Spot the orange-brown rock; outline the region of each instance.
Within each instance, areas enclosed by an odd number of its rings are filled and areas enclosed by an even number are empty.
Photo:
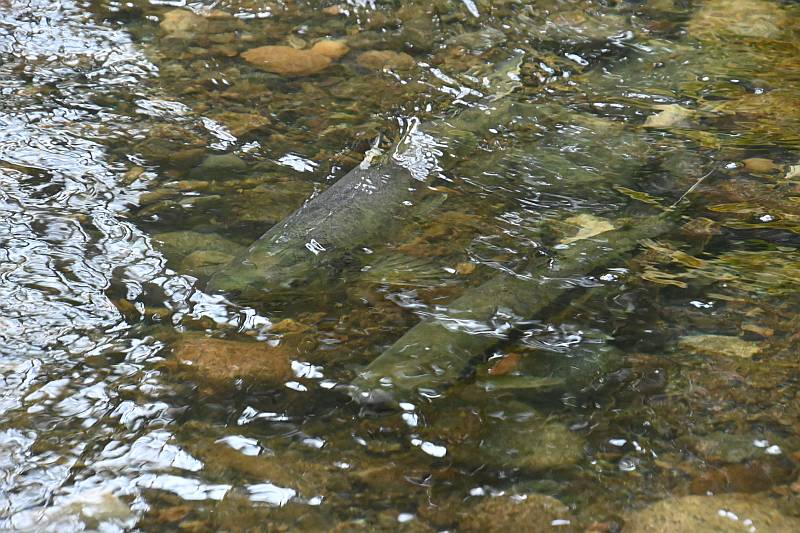
[[[742,162],[746,171],[754,173],[769,173],[782,168],[780,165],[775,164],[772,160],[764,158],[754,157],[752,158],[744,159]]]
[[[281,382],[291,378],[290,358],[294,353],[294,348],[288,343],[282,343],[274,347],[262,342],[253,342],[225,340],[192,335],[183,339],[175,346],[174,353],[176,360],[182,365],[190,367],[207,380],[215,382],[227,382],[240,378],[263,381]]]
[[[368,69],[380,70],[384,68],[403,69],[407,69],[412,68],[415,64],[414,60],[410,55],[400,52],[401,53],[385,50],[374,50],[361,53],[357,60],[358,64]]]
[[[290,77],[308,76],[318,73],[327,68],[331,63],[331,58],[311,50],[300,50],[285,46],[263,46],[248,50],[240,54],[243,59],[254,66],[266,71]]]
[[[327,57],[333,60],[337,60],[342,58],[349,52],[349,48],[343,41],[326,39],[327,40],[322,40],[314,44],[310,50]]]

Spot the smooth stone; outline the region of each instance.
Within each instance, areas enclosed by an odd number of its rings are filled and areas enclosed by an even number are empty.
[[[755,446],[754,442],[759,439],[751,435],[731,434],[720,432],[715,432],[708,435],[697,437],[691,445],[693,449],[707,461],[719,461],[727,463],[738,463],[750,459],[764,455],[764,449]]]
[[[678,341],[678,348],[689,351],[700,355],[719,356],[743,358],[748,359],[759,353],[761,349],[756,343],[744,340],[738,337],[721,335],[696,335],[692,336],[681,337]]]
[[[193,178],[201,178],[222,179],[246,172],[249,169],[247,163],[234,154],[213,154],[205,157],[202,162],[189,173],[189,176]]]
[[[745,169],[746,170],[752,173],[769,173],[782,168],[781,165],[777,165],[771,159],[754,157],[753,158],[749,158],[742,161]]]
[[[623,532],[638,533],[708,532],[723,533],[739,533],[753,531],[761,533],[781,533],[795,531],[800,531],[800,519],[783,515],[773,499],[758,494],[750,495],[732,493],[713,496],[687,496],[676,498],[668,498],[627,516]]]
[[[490,425],[480,448],[480,452],[487,462],[505,467],[523,468],[533,470],[548,470],[568,467],[578,462],[584,455],[584,442],[581,436],[571,431],[564,425],[552,422],[543,422],[539,419],[523,422],[506,421]]]
[[[502,31],[492,28],[487,28],[483,30],[463,33],[455,36],[447,40],[447,44],[481,52],[492,48],[506,41],[506,36]]]
[[[311,47],[311,51],[327,57],[333,60],[337,60],[342,58],[349,52],[349,48],[344,41],[325,39],[327,40],[322,40],[316,43]]]
[[[237,256],[213,250],[198,250],[185,257],[181,264],[181,270],[188,273],[205,277],[208,277],[233,260]]]
[[[210,118],[224,125],[235,137],[241,137],[264,129],[271,125],[271,120],[267,117],[259,114],[251,113],[223,112],[211,115]]]
[[[469,512],[459,522],[459,531],[487,533],[505,533],[511,531],[523,531],[532,533],[556,531],[566,532],[575,530],[572,526],[572,519],[569,509],[562,503],[553,497],[541,494],[528,494],[513,498],[505,496],[488,497],[470,506]]]
[[[203,33],[207,31],[208,27],[208,22],[205,18],[185,9],[174,9],[165,13],[159,25],[162,31],[173,36],[191,36],[197,33]]]
[[[182,365],[187,366],[209,381],[227,383],[239,378],[278,383],[291,379],[293,375],[289,359],[295,354],[295,348],[284,342],[276,346],[269,345],[263,342],[250,342],[216,339],[198,335],[190,335],[178,342],[174,349],[175,359]]]
[[[181,170],[187,170],[199,164],[206,155],[206,151],[201,148],[186,148],[188,149],[179,150],[173,153],[166,162],[170,167]]]
[[[168,259],[183,258],[197,251],[207,252],[211,251],[233,256],[241,253],[244,247],[213,233],[203,233],[191,231],[173,231],[153,235],[153,239]]]
[[[414,59],[409,55],[405,53],[386,50],[374,50],[364,52],[358,56],[357,62],[360,66],[375,70],[381,70],[385,68],[389,68],[401,70],[412,68],[415,64]]]
[[[243,59],[254,66],[266,71],[290,77],[296,77],[312,75],[325,70],[331,63],[331,58],[311,50],[299,50],[286,46],[264,46],[248,50],[240,54]]]
[[[691,119],[694,115],[693,111],[676,104],[663,105],[654,106],[661,111],[654,115],[647,116],[643,127],[652,128],[683,128],[691,126]]]

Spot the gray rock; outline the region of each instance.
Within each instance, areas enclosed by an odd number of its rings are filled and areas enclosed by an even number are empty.
[[[246,162],[234,154],[207,155],[200,164],[189,172],[189,177],[203,179],[222,179],[235,176],[243,173],[248,170],[248,166]]]
[[[504,467],[522,468],[532,470],[556,469],[567,467],[576,463],[584,456],[584,442],[581,436],[571,431],[562,424],[537,420],[522,422],[504,421],[490,425],[489,431],[481,447],[481,455],[490,463]]]
[[[221,253],[230,256],[236,256],[245,248],[216,234],[187,231],[174,231],[156,234],[152,237],[154,241],[168,259],[176,261],[182,260],[194,252],[200,251]]]

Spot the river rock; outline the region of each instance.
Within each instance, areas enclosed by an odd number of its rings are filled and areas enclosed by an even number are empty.
[[[212,250],[198,250],[185,257],[181,264],[181,271],[197,276],[208,277],[233,260],[236,256],[234,255]]]
[[[748,359],[761,352],[761,349],[757,343],[745,340],[738,337],[721,335],[696,335],[692,336],[681,337],[678,342],[678,348],[701,355],[716,356],[735,357]]]
[[[237,255],[243,251],[244,247],[213,233],[204,233],[189,231],[173,231],[153,235],[153,239],[168,259],[175,260],[182,259],[197,251],[210,251],[232,256]]]
[[[409,55],[405,53],[386,50],[375,50],[363,52],[357,59],[358,64],[363,67],[374,70],[380,70],[387,68],[402,70],[412,68],[415,64],[414,59]]]
[[[241,137],[256,132],[265,130],[271,123],[269,118],[260,114],[250,113],[226,112],[212,114],[210,118],[222,124],[236,137]]]
[[[743,532],[778,533],[800,531],[800,519],[783,515],[774,500],[766,496],[737,494],[733,493],[714,496],[688,496],[663,500],[637,512],[627,515],[623,533],[662,533],[691,532],[741,533]]]
[[[210,473],[225,476],[233,472],[251,482],[269,482],[280,487],[294,489],[301,495],[309,497],[323,493],[331,475],[330,470],[335,470],[335,467],[326,465],[320,461],[309,461],[300,454],[282,449],[279,456],[268,452],[257,455],[248,455],[231,447],[219,439],[207,437],[214,434],[214,429],[200,424],[193,424],[190,428],[194,434],[192,440],[183,445],[192,455],[203,461],[205,470]]]
[[[311,51],[320,54],[333,60],[338,60],[345,56],[350,51],[344,41],[325,39],[327,40],[322,40],[316,43],[311,47]]]
[[[523,422],[505,421],[490,425],[480,448],[481,455],[488,462],[502,467],[521,468],[532,470],[548,470],[568,467],[578,462],[584,455],[584,441],[580,436],[559,423],[536,420]]]
[[[531,533],[557,531],[575,531],[569,509],[555,498],[540,494],[529,494],[524,496],[514,497],[489,497],[471,507],[469,512],[459,523],[459,531],[487,533],[505,533],[511,531],[523,531]]]
[[[190,37],[198,33],[205,33],[208,29],[208,22],[205,17],[197,15],[191,11],[184,9],[174,9],[165,13],[159,25],[162,31],[171,36],[176,37]]]
[[[200,164],[189,172],[189,177],[193,178],[210,179],[222,179],[246,172],[248,169],[248,164],[235,154],[228,153],[226,154],[214,154],[206,156]]]
[[[332,62],[331,58],[312,50],[300,50],[287,46],[275,46],[271,45],[250,49],[239,55],[247,62],[260,69],[277,74],[289,77],[296,77],[312,75],[325,70]]]
[[[751,435],[732,434],[721,432],[716,432],[694,439],[690,446],[707,461],[737,463],[760,456],[764,455],[764,448],[754,445],[760,439]]]
[[[488,50],[506,41],[506,35],[501,31],[490,27],[479,31],[467,32],[454,36],[447,40],[447,44],[453,46],[457,46],[471,50],[481,52]]]
[[[693,111],[676,104],[654,106],[661,111],[657,114],[648,116],[645,121],[644,127],[651,128],[685,128],[691,126],[691,118],[695,115]]]
[[[782,168],[781,166],[774,163],[771,159],[755,157],[743,159],[742,162],[744,169],[751,173],[760,174],[766,174],[771,173]]]
[[[768,0],[711,0],[703,3],[701,8],[695,14],[687,25],[687,31],[690,36],[700,39],[713,39],[728,36],[755,38],[779,38],[790,21],[785,13],[778,4]]]
[[[216,339],[198,335],[190,335],[178,342],[174,349],[174,356],[178,363],[191,368],[202,377],[212,382],[227,383],[239,378],[277,383],[284,382],[292,377],[290,358],[296,353],[290,342],[274,346],[261,342],[250,342]]]

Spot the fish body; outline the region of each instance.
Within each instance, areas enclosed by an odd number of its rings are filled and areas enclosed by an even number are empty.
[[[211,278],[207,290],[211,292],[225,292],[247,297],[275,290],[290,289],[313,276],[315,271],[332,256],[376,239],[407,206],[420,182],[415,179],[411,171],[392,158],[388,157],[378,164],[358,166],[319,195],[309,201],[284,220],[271,228],[242,255]]]
[[[509,106],[495,102],[520,86],[518,74],[524,57],[518,54],[500,64],[487,83],[495,92],[485,97],[483,102],[451,119],[421,125],[418,119],[411,119],[402,137],[388,153],[380,157],[371,149],[364,161],[319,195],[311,199],[284,220],[270,229],[243,254],[221,269],[209,280],[206,290],[210,292],[222,292],[241,299],[258,298],[270,293],[296,289],[302,284],[325,279],[322,269],[343,255],[373,242],[384,242],[392,227],[414,203],[414,193],[442,171],[439,162],[445,148],[452,159],[456,154],[468,152],[476,136],[505,116],[510,110]]]
[[[667,215],[657,215],[619,224],[617,228],[593,238],[574,242],[564,246],[551,257],[534,259],[527,267],[529,275],[517,276],[500,273],[479,286],[467,290],[449,305],[446,313],[427,317],[412,328],[366,367],[352,383],[352,396],[361,403],[373,405],[390,405],[414,396],[418,392],[432,394],[462,377],[474,359],[506,339],[511,323],[532,318],[573,286],[563,280],[583,276],[628,254],[643,239],[655,237],[675,226]]]

